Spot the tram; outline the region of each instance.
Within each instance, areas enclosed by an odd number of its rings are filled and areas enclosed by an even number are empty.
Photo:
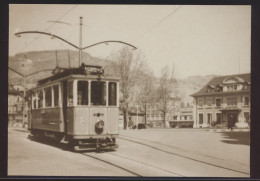
[[[33,137],[39,137],[44,138],[49,137],[54,139],[57,141],[65,140],[72,147],[76,150],[108,149],[113,149],[117,148],[116,137],[118,137],[118,121],[119,99],[119,77],[105,75],[101,66],[92,66],[83,64],[78,68],[65,69],[61,71],[57,71],[54,75],[38,81],[36,87],[29,90],[28,104],[29,108],[28,115],[28,128]]]

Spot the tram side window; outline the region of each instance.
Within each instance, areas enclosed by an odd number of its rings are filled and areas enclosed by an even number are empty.
[[[52,105],[52,94],[51,87],[47,87],[49,88],[45,88],[45,106],[47,107],[51,107]]]
[[[72,106],[73,104],[73,82],[71,81],[72,82],[68,82],[67,89],[67,98],[68,106]]]
[[[32,104],[33,107],[31,108],[36,109],[37,108],[36,105],[36,100],[37,102],[36,96],[36,92],[33,92],[32,99],[33,103]]]
[[[38,105],[38,108],[42,108],[43,106],[43,90],[38,90],[37,93],[38,98],[37,96]]]
[[[109,96],[108,97],[108,105],[111,106],[116,106],[117,102],[117,84],[114,82],[109,82],[108,87],[109,85],[108,90],[109,88],[108,92]]]
[[[28,94],[29,94],[28,99],[28,109],[29,111],[32,107],[32,102],[31,98],[32,98],[30,91]]]
[[[88,105],[88,82],[86,81],[78,81],[77,88],[78,88],[77,97],[78,98],[77,103],[79,105]]]
[[[54,106],[59,106],[59,85],[55,85],[53,86],[54,98]]]
[[[106,83],[104,82],[96,81],[92,81],[91,84],[91,105],[106,105]]]

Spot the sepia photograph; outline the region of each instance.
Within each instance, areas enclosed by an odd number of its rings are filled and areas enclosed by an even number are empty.
[[[251,5],[148,5],[90,4],[9,4],[8,97],[8,139],[7,176],[39,176],[128,177],[134,178],[145,177],[175,178],[191,177],[224,178],[250,178],[250,142],[251,106]]]

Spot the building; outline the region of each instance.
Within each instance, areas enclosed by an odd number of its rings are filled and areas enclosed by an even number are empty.
[[[144,112],[138,112],[134,111],[136,112],[128,112],[129,118],[128,127],[137,126],[139,125],[137,124],[145,124],[145,116]]]
[[[24,102],[23,93],[23,87],[19,86],[8,85],[8,121],[12,123],[22,123],[23,119]],[[27,117],[25,112],[25,118]]]
[[[169,120],[170,127],[177,128],[192,128],[194,123],[193,116],[193,106],[187,106],[183,107],[179,107],[174,111],[173,115],[173,119]]]
[[[150,127],[163,127],[164,125],[164,116],[163,112],[159,110],[158,105],[155,103],[151,104],[147,104],[146,109],[146,124],[150,125]]]
[[[228,127],[231,125],[237,127],[250,127],[250,89],[251,81],[250,74],[237,74],[239,75],[234,75],[215,77],[197,92],[191,95],[194,99],[194,127],[200,128],[205,127]]]

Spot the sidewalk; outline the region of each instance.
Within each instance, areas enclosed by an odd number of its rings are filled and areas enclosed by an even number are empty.
[[[12,124],[14,125],[9,125],[8,127],[8,131],[9,129],[12,130],[24,132],[29,132],[28,129],[27,125],[24,127],[22,127],[22,124]]]
[[[250,132],[250,128],[233,128],[233,130],[232,130],[225,128],[201,128],[205,130],[205,131],[218,132]]]

